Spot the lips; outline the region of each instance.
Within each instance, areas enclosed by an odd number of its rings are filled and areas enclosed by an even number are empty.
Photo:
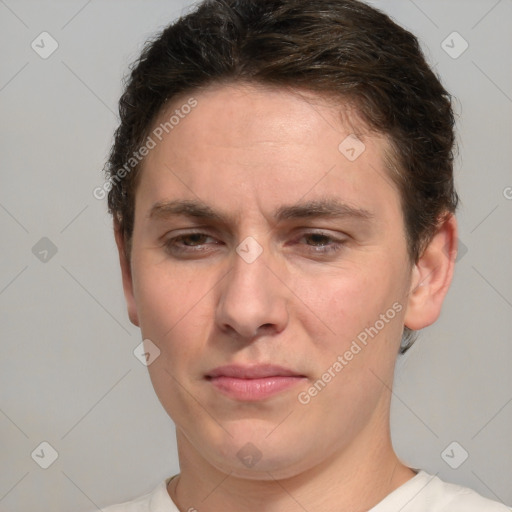
[[[206,378],[213,386],[216,390],[233,399],[241,401],[253,401],[262,400],[289,389],[302,382],[306,377],[303,375],[286,368],[274,365],[262,365],[248,366],[228,365],[216,368],[207,374]]]
[[[214,378],[223,376],[244,379],[256,379],[268,377],[288,377],[292,376],[299,377],[304,377],[303,375],[283,367],[269,364],[264,364],[262,365],[249,366],[231,365],[223,366],[216,368],[207,374],[207,378]]]

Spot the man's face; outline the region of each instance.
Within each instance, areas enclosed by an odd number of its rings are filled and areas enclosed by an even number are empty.
[[[131,319],[161,352],[148,368],[158,397],[176,424],[180,443],[220,470],[247,477],[267,479],[294,475],[371,437],[386,436],[391,382],[411,285],[411,272],[399,195],[383,166],[387,141],[373,133],[347,139],[360,124],[354,115],[339,115],[343,108],[311,96],[304,98],[286,91],[226,84],[193,95],[198,104],[147,155],[137,192],[131,261],[131,283],[127,290]],[[291,376],[272,368],[258,381],[245,370],[262,365],[277,365],[288,370]],[[240,365],[243,379],[215,369],[225,365]],[[166,121],[187,99],[163,113],[156,124]]]

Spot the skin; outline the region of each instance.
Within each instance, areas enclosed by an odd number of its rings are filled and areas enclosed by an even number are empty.
[[[400,198],[385,169],[384,156],[389,147],[386,137],[368,131],[348,106],[310,94],[243,84],[212,86],[193,95],[199,104],[147,155],[137,190],[132,251],[127,261],[124,242],[116,223],[115,230],[130,320],[159,348],[160,354],[148,368],[157,396],[176,425],[181,473],[167,489],[180,510],[219,511],[366,511],[415,474],[398,459],[392,448],[389,426],[390,398],[394,367],[404,325],[418,330],[436,321],[452,276],[455,256],[456,224],[453,215],[444,220],[417,264],[409,261]],[[221,364],[274,363],[291,369],[305,376],[296,386],[262,401],[244,402],[229,398],[214,388],[204,375]],[[365,328],[373,325],[395,302],[403,307],[307,405],[296,398],[322,376]],[[279,207],[327,199],[366,212],[366,217],[348,214],[278,219],[273,215]],[[223,219],[182,215],[151,214],[154,204],[178,200],[194,201],[219,213]],[[352,132],[364,143],[365,149],[355,161],[349,161],[337,147]],[[235,250],[250,235],[264,251],[253,263],[247,263]],[[253,467],[245,466],[236,453],[249,442],[262,457]],[[156,125],[188,98],[173,101]]]

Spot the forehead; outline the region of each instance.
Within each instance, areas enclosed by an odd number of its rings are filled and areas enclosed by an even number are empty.
[[[215,85],[176,99],[162,111],[153,128],[152,135],[156,144],[144,161],[138,194],[143,202],[166,200],[184,196],[211,204],[222,200],[222,207],[242,212],[257,205],[275,209],[281,203],[290,204],[301,197],[310,200],[336,195],[348,204],[368,209],[380,202],[397,201],[397,194],[385,166],[385,154],[390,149],[386,137],[369,131],[350,105],[330,98],[307,93],[247,84]],[[194,108],[184,107],[194,103]]]
[[[303,145],[318,146],[318,142],[324,139],[326,131],[331,131],[335,141],[345,132],[355,134],[362,139],[370,132],[353,104],[331,95],[320,95],[310,91],[269,86],[264,84],[236,82],[229,84],[215,84],[175,99],[161,111],[155,125],[162,125],[182,109],[193,97],[197,102],[197,106],[181,119],[180,126],[173,127],[169,134],[169,139],[190,135],[191,131],[203,144],[239,146],[246,148],[250,145],[277,145],[280,149],[285,145],[297,143]]]

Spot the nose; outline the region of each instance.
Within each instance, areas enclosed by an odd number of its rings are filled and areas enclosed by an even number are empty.
[[[271,268],[271,262],[262,255],[252,262],[248,262],[236,253],[233,256],[234,262],[231,270],[222,281],[221,295],[216,309],[216,321],[222,331],[232,334],[236,333],[239,337],[247,340],[264,334],[269,335],[278,333],[284,330],[289,320],[287,305],[287,289],[283,278],[275,268]]]

